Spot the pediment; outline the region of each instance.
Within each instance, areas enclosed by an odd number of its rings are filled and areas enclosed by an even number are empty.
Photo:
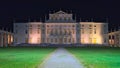
[[[61,11],[59,11],[54,14],[67,14],[67,13],[60,10]]]

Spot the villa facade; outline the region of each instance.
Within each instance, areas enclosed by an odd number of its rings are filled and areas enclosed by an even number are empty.
[[[57,11],[59,12],[49,14],[49,19],[44,22],[35,22],[19,23],[14,23],[14,44],[19,44],[23,43],[36,44],[46,43],[55,44],[73,44],[77,43],[84,44],[108,44],[108,23],[98,22],[75,22],[77,21],[73,19],[73,14],[71,14],[61,11]]]
[[[109,45],[114,46],[120,46],[120,28],[119,30],[110,32],[108,33],[109,39]]]
[[[7,31],[1,30],[0,31],[0,47],[5,47],[10,46],[13,42],[13,33]]]

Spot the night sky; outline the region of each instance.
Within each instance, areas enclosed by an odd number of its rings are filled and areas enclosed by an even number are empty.
[[[73,12],[73,14],[77,16],[77,20],[82,19],[82,21],[89,20],[89,22],[92,17],[95,20],[93,21],[104,22],[106,21],[106,18],[108,18],[108,20],[110,28],[112,27],[112,28],[120,26],[119,24],[120,20],[120,4],[119,0],[118,1],[112,0],[87,0],[89,1],[85,0],[25,0],[27,1],[23,0],[7,0],[9,1],[3,0],[5,1],[0,1],[0,30],[3,27],[8,29],[6,30],[8,30],[12,29],[13,21],[14,20],[16,22],[27,22],[29,17],[31,20],[32,21],[39,21],[39,20],[41,17],[44,22],[44,17],[46,14],[47,16],[49,12],[56,12],[60,10],[60,9],[64,11],[69,13],[72,12]]]

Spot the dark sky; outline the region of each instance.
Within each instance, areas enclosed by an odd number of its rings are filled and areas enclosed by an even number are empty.
[[[119,0],[115,1],[117,0],[25,0],[27,1],[23,0],[7,0],[9,1],[3,0],[5,1],[0,1],[0,28],[5,27],[3,28],[8,28],[9,30],[12,29],[13,21],[14,18],[16,21],[17,22],[27,22],[28,18],[31,18],[32,21],[35,20],[39,21],[40,18],[44,19],[44,15],[46,15],[50,12],[54,12],[60,10],[60,9],[67,12],[71,12],[72,11],[75,16],[76,14],[77,18],[77,19],[82,18],[83,20],[83,21],[91,19],[89,18],[94,18],[94,21],[101,21],[105,22],[107,17],[109,20],[110,27],[112,25],[114,27],[119,25],[120,19],[120,4]]]

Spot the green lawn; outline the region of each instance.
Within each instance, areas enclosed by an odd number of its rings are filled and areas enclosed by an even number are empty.
[[[47,48],[33,47],[17,47],[15,48],[0,48],[0,68],[36,68],[36,66],[38,66],[45,58],[47,56],[56,49],[54,48]]]
[[[87,48],[83,47],[85,48],[66,48],[74,55],[75,55],[86,68],[120,68],[120,48]]]

